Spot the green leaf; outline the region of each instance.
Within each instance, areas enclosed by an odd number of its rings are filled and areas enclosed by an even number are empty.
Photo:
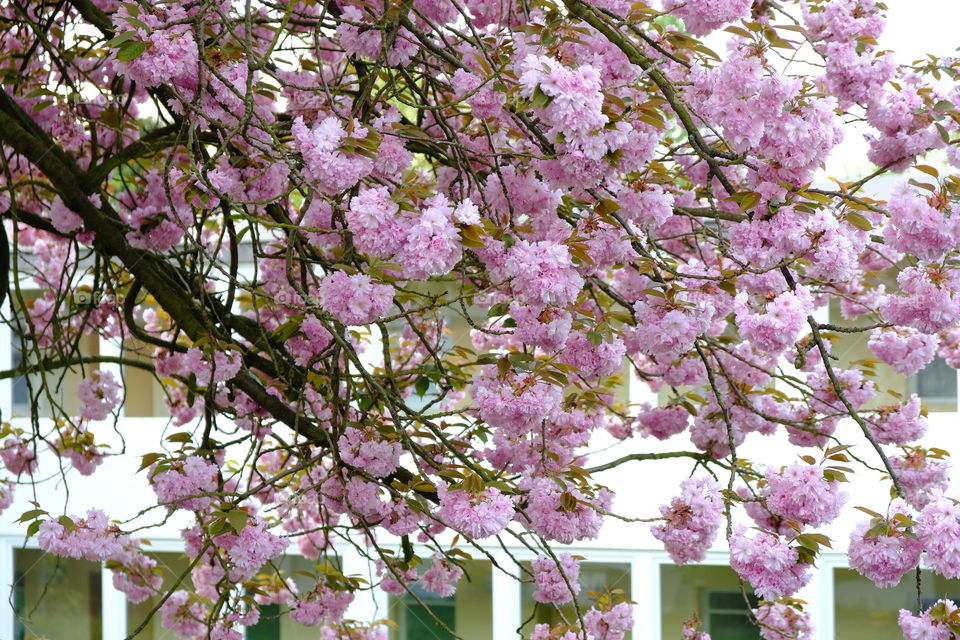
[[[27,527],[26,535],[28,538],[36,535],[39,530],[41,524],[41,520],[35,520]]]
[[[144,51],[146,47],[144,42],[133,40],[128,40],[121,45],[117,53],[117,59],[124,62],[131,61],[140,56]]]
[[[16,522],[25,522],[29,520],[34,520],[40,516],[48,513],[47,511],[40,509],[35,509],[24,512]]]
[[[594,346],[598,346],[602,343],[603,339],[602,335],[598,332],[594,331],[589,331],[587,334],[587,338],[590,343]]]
[[[144,454],[142,457],[142,461],[140,467],[138,468],[138,472],[143,470],[154,464],[156,462],[164,457],[164,454],[160,453],[153,452],[153,453]]]
[[[137,34],[133,31],[126,31],[121,33],[112,39],[106,45],[111,48],[117,48],[122,44],[126,42]]]
[[[68,531],[66,532],[71,532],[76,529],[76,525],[72,519],[69,516],[63,515],[58,518],[58,522]]]
[[[425,376],[420,376],[417,380],[415,384],[415,389],[417,394],[421,397],[425,395],[429,389],[431,383],[430,379]]]
[[[246,525],[249,515],[247,511],[240,509],[236,509],[227,513],[227,518],[232,529],[239,534],[240,532]]]

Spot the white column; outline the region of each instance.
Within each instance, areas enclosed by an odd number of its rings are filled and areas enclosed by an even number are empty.
[[[12,341],[13,335],[9,324],[0,322],[0,371],[9,370],[12,366]],[[12,391],[12,379],[8,378],[0,380],[0,416],[5,421],[10,421],[13,402]],[[10,302],[8,297],[0,308],[4,317],[10,317]]]
[[[0,584],[6,585],[1,592],[4,606],[0,606],[0,638],[15,638],[15,613],[12,607],[6,604],[14,601],[12,591],[14,587],[14,550],[13,541],[8,538],[0,538]]]
[[[508,640],[512,638],[517,638],[517,630],[521,623],[521,584],[512,577],[493,567],[492,580],[492,594],[493,636],[494,640]],[[501,552],[494,554],[498,565],[516,574],[520,570],[507,554]]]
[[[112,580],[113,572],[105,567],[101,569],[101,594],[102,640],[124,640],[127,636],[127,599],[125,594],[114,587]]]
[[[634,637],[644,637],[653,640],[658,640],[662,637],[661,620],[660,567],[653,553],[644,553],[635,555],[631,563],[631,594],[630,599],[636,603],[633,608],[634,614],[634,624],[633,633]]]
[[[814,632],[813,637],[817,640],[833,640],[835,636],[834,616],[835,612],[834,595],[834,570],[838,565],[834,559],[827,557],[820,557],[818,564],[818,568],[812,572],[811,582],[798,593],[797,597],[808,602],[807,610],[811,612],[811,620],[814,626]]]

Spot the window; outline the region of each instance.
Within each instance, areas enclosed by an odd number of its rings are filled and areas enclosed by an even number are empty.
[[[15,613],[14,640],[28,640],[32,638],[69,638],[73,640],[100,640],[102,627],[101,608],[101,570],[99,564],[80,560],[62,559],[39,550],[15,550],[14,565],[13,601]]]
[[[443,629],[443,625],[464,640],[488,640],[493,637],[492,576],[491,564],[487,561],[474,560],[463,565],[465,575],[458,584],[456,593],[448,598],[442,598],[415,585],[409,585],[411,590],[423,604],[409,594],[391,598],[390,616],[398,625],[391,633],[392,640],[450,640],[455,637]]]
[[[852,569],[834,569],[835,617],[835,637],[845,640],[902,640],[902,634],[897,623],[899,609],[915,610],[917,605],[916,583],[913,572],[908,573],[895,587],[881,589]],[[922,581],[921,602],[925,608],[940,598],[960,599],[960,580],[951,580],[935,575],[930,571],[922,571]]]
[[[703,630],[711,634],[712,640],[760,640],[758,628],[750,621],[747,602],[743,599],[737,574],[728,566],[687,566],[661,565],[661,616],[663,640],[674,640],[680,637],[684,623],[696,614],[701,620]],[[751,597],[750,608],[756,604],[756,600]]]
[[[910,391],[917,394],[924,403],[933,411],[957,411],[957,370],[949,366],[943,359],[938,357],[910,379]]]
[[[580,592],[576,599],[581,615],[594,605],[596,598],[590,593],[603,594],[616,591],[615,596],[629,600],[631,595],[631,565],[624,563],[581,562],[579,575]],[[561,606],[541,604],[533,600],[534,584],[524,583],[522,587],[522,621],[526,623],[523,627],[525,634],[530,634],[536,624],[548,624],[552,626],[566,622],[572,624],[576,624],[577,616],[573,603]],[[629,631],[625,638],[631,638]]]
[[[190,562],[185,554],[177,552],[148,552],[149,556],[155,560],[163,578],[162,593],[169,589],[181,574],[189,568]],[[159,596],[153,596],[138,604],[127,603],[127,634],[132,633],[144,620],[159,602]],[[177,635],[161,626],[159,613],[154,616],[137,636],[137,640],[174,640]],[[188,590],[193,587],[188,574],[179,588]]]
[[[719,640],[757,640],[759,636],[758,628],[751,621],[749,609],[755,608],[758,602],[756,597],[747,588],[747,601],[739,590],[716,590],[708,589],[704,592],[703,615],[704,629],[710,633],[712,638]]]

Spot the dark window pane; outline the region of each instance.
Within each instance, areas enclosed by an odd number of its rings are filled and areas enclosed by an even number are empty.
[[[951,400],[957,398],[957,370],[947,365],[943,359],[937,358],[914,376],[916,392],[922,400]]]

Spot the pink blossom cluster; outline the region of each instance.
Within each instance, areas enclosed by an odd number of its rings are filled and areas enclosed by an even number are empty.
[[[115,588],[124,593],[130,602],[136,604],[142,602],[159,591],[163,583],[163,578],[157,569],[157,562],[142,552],[138,541],[132,539],[126,546],[121,553],[111,559],[110,567],[112,575],[112,581]]]
[[[601,76],[596,68],[588,64],[581,64],[575,69],[568,68],[552,58],[530,54],[519,64],[521,96],[532,98],[538,90],[549,99],[547,106],[542,109],[543,119],[548,126],[550,135],[555,138],[560,134],[566,141],[573,141],[587,148],[594,141],[587,138],[606,124],[608,119],[602,110]],[[593,158],[601,157],[602,152]]]
[[[288,540],[277,536],[269,531],[264,520],[252,516],[238,533],[229,532],[218,535],[213,540],[224,550],[229,567],[227,574],[230,581],[239,582],[253,578],[265,563],[281,555],[288,545]]]
[[[423,588],[442,597],[449,597],[455,593],[457,583],[463,575],[463,570],[457,565],[447,559],[441,554],[434,554],[431,560],[431,564],[421,577],[420,583]]]
[[[652,436],[658,439],[663,440],[683,432],[689,424],[690,414],[688,410],[678,405],[671,405],[651,408],[648,403],[641,406],[642,411],[635,417],[635,428],[640,435],[647,436]]]
[[[765,474],[766,484],[763,488],[761,494],[771,512],[798,524],[816,527],[833,521],[839,514],[841,508],[848,498],[847,494],[841,490],[838,481],[828,479],[823,468],[815,465],[799,464],[785,467],[779,470],[768,467]]]
[[[899,583],[904,574],[918,566],[924,545],[907,529],[912,522],[908,507],[902,500],[896,499],[891,504],[886,517],[876,517],[860,522],[851,533],[848,554],[850,566],[878,586],[882,588],[893,586]]]
[[[519,300],[529,305],[562,305],[571,303],[577,298],[583,286],[583,279],[574,267],[569,251],[565,245],[547,241],[537,242],[529,242],[521,240],[507,251],[504,268],[504,274],[511,279],[511,285]]]
[[[896,278],[903,295],[888,294],[880,300],[880,310],[884,319],[894,324],[912,327],[923,333],[935,333],[947,329],[960,318],[960,301],[957,296],[960,286],[960,277],[953,271],[932,265],[927,267],[908,267],[902,270]]]
[[[89,509],[85,517],[73,516],[66,521],[62,518],[58,520],[44,520],[40,525],[38,538],[41,549],[58,556],[77,559],[84,559],[98,562],[122,557],[125,548],[129,543],[129,537],[121,532],[118,527],[108,521],[106,514],[98,509]]]
[[[758,623],[761,637],[765,640],[810,640],[813,630],[809,614],[796,606],[782,602],[766,602],[751,610]]]
[[[660,510],[665,522],[652,527],[651,531],[654,537],[661,541],[675,564],[683,564],[703,560],[715,538],[720,526],[723,510],[723,501],[720,495],[720,488],[716,481],[707,476],[687,478],[681,484],[681,494],[673,499],[669,505],[661,505]]]
[[[504,494],[495,487],[486,487],[478,493],[471,492],[464,488],[452,488],[445,482],[437,482],[437,490],[440,506],[435,515],[441,522],[473,539],[481,539],[496,535],[506,528],[515,515],[514,497]]]
[[[891,327],[887,328],[874,329],[871,333],[868,345],[880,360],[894,368],[897,373],[908,378],[922,369],[935,358],[938,344],[936,337],[921,333],[915,329],[908,327]]]
[[[908,448],[907,452],[900,456],[889,456],[890,464],[904,491],[904,498],[909,504],[917,509],[922,509],[937,495],[945,491],[948,486],[948,477],[949,463],[944,459],[935,457],[931,452],[921,448]]]
[[[359,180],[373,171],[373,162],[368,158],[358,154],[341,151],[348,134],[339,118],[333,117],[326,118],[311,128],[306,125],[302,117],[298,116],[294,121],[291,130],[295,147],[301,154],[303,158],[305,177],[315,183],[320,190],[326,193],[335,194],[355,186]],[[367,129],[356,125],[351,137],[362,139],[367,136]]]
[[[37,468],[38,462],[36,452],[31,444],[23,440],[17,433],[6,438],[0,451],[0,457],[8,471],[18,476],[22,474],[32,475]]]
[[[562,389],[558,386],[538,380],[533,374],[509,374],[501,379],[495,366],[484,366],[474,379],[471,390],[474,408],[480,418],[492,426],[517,435],[526,433],[553,415],[559,408],[562,397]]]
[[[399,442],[390,442],[383,440],[375,429],[371,427],[360,429],[352,426],[346,428],[338,441],[339,452],[342,459],[347,463],[375,477],[386,477],[396,469],[399,464],[402,448]]]
[[[462,252],[457,224],[473,224],[477,222],[476,207],[468,197],[455,206],[442,193],[424,200],[422,209],[415,214],[401,211],[400,206],[390,198],[390,192],[384,187],[363,188],[351,201],[345,217],[357,249],[375,258],[392,258],[400,266],[403,277],[418,279],[449,273],[461,258]]]
[[[957,636],[952,628],[951,621],[955,616],[958,607],[953,601],[946,599],[941,599],[918,616],[905,609],[899,611],[898,622],[905,640],[954,640]]]
[[[638,327],[635,339],[630,343],[644,353],[665,362],[672,362],[691,349],[697,337],[709,330],[715,310],[710,303],[698,300],[687,301],[684,296],[677,296],[671,301],[651,296],[647,299],[638,300],[633,307]]]
[[[575,331],[570,334],[559,357],[560,362],[575,367],[580,374],[588,378],[594,378],[616,374],[622,368],[626,347],[622,338],[616,335],[609,339],[600,338],[591,342],[589,334],[579,331]]]
[[[568,486],[564,492],[553,479],[546,477],[524,477],[520,483],[521,490],[527,491],[527,505],[517,519],[528,528],[549,540],[554,540],[563,544],[571,544],[578,540],[597,538],[603,520],[597,510],[609,511],[613,496],[607,489],[600,489],[595,497],[588,496],[578,489]],[[566,504],[563,496],[570,496],[574,504]]]
[[[869,424],[872,432],[877,441],[884,444],[892,444],[903,445],[919,439],[926,433],[927,423],[922,414],[922,409],[919,397],[913,393],[907,402],[889,407],[881,407]]]
[[[207,631],[205,623],[207,615],[206,607],[197,599],[192,598],[189,592],[183,590],[179,590],[170,595],[160,609],[162,625],[183,638],[200,638],[205,636]]]
[[[167,506],[172,509],[181,509],[193,511],[206,510],[213,502],[214,498],[202,495],[218,491],[220,468],[212,462],[196,455],[190,455],[180,460],[154,465],[151,477],[151,484],[159,503]]]
[[[558,555],[555,559],[542,554],[532,561],[534,576],[535,591],[532,596],[537,602],[563,604],[571,601],[580,591],[579,578],[580,560],[565,552]]]
[[[673,214],[674,196],[659,185],[644,185],[638,190],[622,191],[618,196],[622,214],[628,220],[639,225],[644,229],[649,230],[655,229],[667,221]]]
[[[730,550],[730,565],[743,579],[749,582],[759,596],[770,601],[776,597],[792,595],[809,581],[808,566],[800,563],[798,553],[778,536],[767,532],[757,532],[752,538],[748,537],[746,529],[738,526],[729,540]]]
[[[679,18],[683,19],[686,30],[695,35],[703,36],[708,34],[727,23],[732,22],[748,16],[752,5],[751,0],[687,0],[683,2],[676,0],[664,0],[663,10]]]
[[[960,558],[956,551],[956,541],[960,533],[960,507],[955,501],[944,496],[940,496],[930,501],[920,512],[915,529],[916,535],[926,552],[926,564],[937,573],[948,578],[960,578]]]
[[[889,222],[883,231],[884,241],[893,248],[901,252],[916,255],[921,261],[936,261],[942,259],[945,254],[960,243],[960,215],[957,209],[943,210],[946,205],[937,203],[934,196],[926,198],[905,184],[899,187],[888,200],[887,207]]]
[[[349,275],[342,271],[336,271],[323,279],[318,286],[319,305],[345,325],[365,325],[376,321],[384,317],[393,301],[394,290],[391,286],[374,283],[368,274]]]
[[[12,505],[14,498],[16,485],[13,481],[6,479],[0,479],[0,514],[1,514]]]
[[[571,331],[572,319],[570,312],[557,307],[523,305],[515,301],[510,304],[510,315],[517,325],[513,336],[522,343],[539,347],[547,351],[554,351],[564,346]]]
[[[765,304],[762,311],[755,310],[748,303],[746,293],[739,294],[736,301],[736,320],[741,336],[750,341],[755,348],[768,354],[779,354],[796,341],[806,322],[806,318],[814,310],[814,302],[809,290],[800,284],[795,291],[788,291],[781,293]]]
[[[351,604],[355,597],[352,592],[333,588],[319,582],[311,591],[296,601],[291,607],[290,616],[296,622],[304,626],[314,626],[324,623],[336,623],[342,620],[347,608]]]
[[[96,421],[106,419],[120,402],[120,385],[110,371],[92,371],[77,387],[77,396],[80,402],[80,414],[84,419]]]
[[[113,62],[118,71],[143,87],[154,87],[170,82],[187,89],[196,85],[199,68],[198,46],[188,25],[183,23],[186,13],[180,6],[169,4],[161,14],[149,12],[131,14],[127,7],[121,6],[112,16],[118,34],[133,31],[134,39],[146,44],[143,53],[131,60]],[[134,18],[135,22],[124,18]]]
[[[621,602],[605,610],[593,608],[586,612],[583,617],[583,629],[587,634],[588,640],[622,640],[627,632],[631,630],[634,624],[634,618],[631,603]]]
[[[51,445],[51,449],[58,455],[70,460],[73,467],[82,475],[91,475],[99,465],[103,462],[104,454],[94,440],[94,435],[87,429],[86,424],[82,423],[78,425],[69,424],[59,430],[58,438]]]

